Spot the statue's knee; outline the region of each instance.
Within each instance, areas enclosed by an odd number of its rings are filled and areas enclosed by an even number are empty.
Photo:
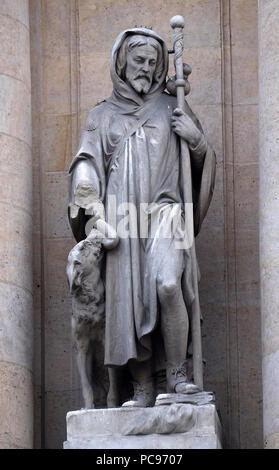
[[[179,288],[177,283],[171,280],[166,282],[163,282],[159,283],[158,288],[158,293],[159,297],[161,300],[173,298],[177,296]]]

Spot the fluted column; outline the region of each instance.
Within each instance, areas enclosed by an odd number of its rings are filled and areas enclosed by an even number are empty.
[[[29,0],[0,0],[0,181],[0,448],[30,448],[33,444],[33,377],[32,373],[33,351],[32,265],[32,170],[31,147],[31,105],[29,15]]]
[[[259,0],[259,115],[259,135],[260,151],[259,160],[260,182],[260,260],[261,282],[262,332],[263,376],[263,398],[264,444],[266,448],[279,448],[279,123],[278,114],[279,92],[279,4],[278,0]]]

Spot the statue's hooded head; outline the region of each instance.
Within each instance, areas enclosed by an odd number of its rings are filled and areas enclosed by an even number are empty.
[[[135,91],[139,96],[152,95],[158,91],[162,92],[165,87],[166,77],[168,69],[168,52],[165,44],[161,37],[151,30],[144,28],[135,28],[122,32],[117,38],[112,50],[111,59],[111,76],[115,92],[123,98],[131,99]]]

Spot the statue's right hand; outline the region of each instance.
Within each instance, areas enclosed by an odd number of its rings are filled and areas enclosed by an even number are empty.
[[[105,249],[109,251],[117,247],[119,243],[119,238],[118,236],[115,238],[105,238],[102,240],[102,244]]]
[[[119,243],[119,237],[117,233],[113,227],[104,220],[103,219],[99,219],[95,224],[98,231],[99,230],[104,236],[103,240],[102,238],[102,243],[103,247],[107,250],[110,250],[116,248]]]

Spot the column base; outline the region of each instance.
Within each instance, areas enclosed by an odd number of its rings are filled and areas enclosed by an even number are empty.
[[[168,405],[162,405],[149,408],[122,408],[96,409],[72,411],[67,413],[67,440],[64,444],[64,449],[193,449],[221,449],[221,427],[215,404],[195,405],[187,403],[175,403]]]

